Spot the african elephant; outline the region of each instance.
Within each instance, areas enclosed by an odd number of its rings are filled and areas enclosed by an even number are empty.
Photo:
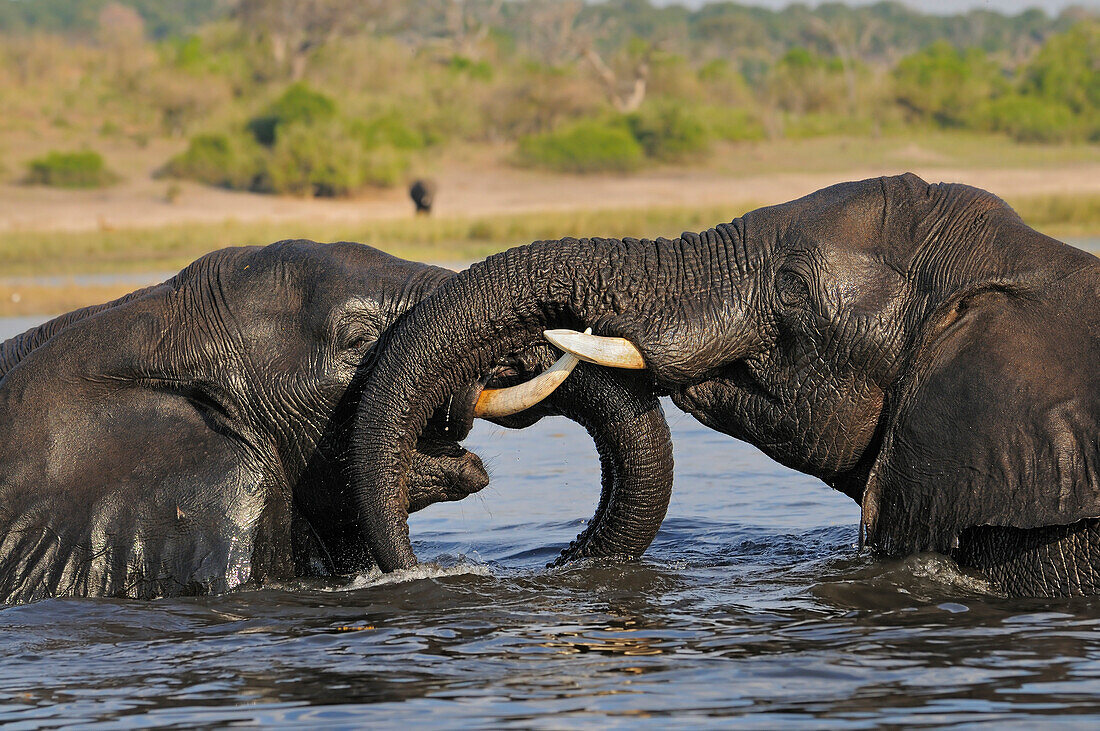
[[[430,215],[436,191],[437,186],[434,181],[425,179],[418,179],[411,184],[409,191],[409,195],[415,205],[415,212],[419,215]]]
[[[816,476],[862,505],[861,541],[887,556],[935,550],[979,569],[1010,595],[1076,595],[1100,590],[1100,259],[1031,230],[1005,202],[987,192],[959,184],[928,184],[913,174],[834,185],[789,203],[755,210],[727,224],[672,240],[568,239],[536,242],[489,258],[444,285],[387,334],[364,390],[363,404],[408,403],[407,408],[360,410],[355,445],[355,498],[380,529],[375,553],[388,571],[416,562],[401,528],[410,448],[427,415],[454,383],[482,370],[503,352],[537,342],[545,329],[593,327],[596,337],[552,329],[546,336],[583,359],[648,372],[657,389],[709,427],[750,442],[784,465]],[[430,337],[439,357],[414,363],[408,354]]]
[[[453,275],[452,271],[398,259],[364,245],[284,241],[265,247],[228,248],[203,256],[169,280],[114,301],[63,315],[0,346],[0,603],[63,595],[148,597],[220,591],[298,576],[362,571],[375,565],[349,497],[348,444],[364,373],[376,338],[414,304]],[[671,441],[650,384],[583,364],[549,399],[530,407],[529,384],[505,389],[545,369],[554,358],[548,345],[509,353],[476,384],[463,384],[457,391],[476,389],[492,409],[442,411],[413,447],[409,509],[467,496],[489,482],[479,458],[458,446],[477,414],[519,428],[550,414],[563,414],[582,423],[594,437],[603,462],[603,494],[596,517],[558,560],[590,555],[637,554],[645,550],[661,522],[671,489]]]

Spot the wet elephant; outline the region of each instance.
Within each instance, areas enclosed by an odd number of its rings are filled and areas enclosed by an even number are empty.
[[[349,444],[362,382],[377,338],[413,305],[455,275],[448,270],[398,259],[364,245],[284,241],[265,247],[229,248],[204,256],[169,280],[106,304],[72,312],[0,344],[0,601],[13,602],[63,595],[148,597],[213,592],[305,575],[359,572],[375,564],[350,492]],[[548,345],[510,351],[473,381],[455,386],[458,395],[478,391],[480,407],[443,408],[411,449],[408,507],[411,511],[478,491],[489,481],[478,457],[458,446],[477,414],[519,428],[550,414],[563,414],[582,423],[594,437],[602,458],[603,490],[597,516],[560,558],[639,554],[657,532],[671,488],[671,448],[666,425],[650,383],[582,364],[562,388],[537,405],[529,392],[555,358]]]
[[[983,571],[1008,593],[1050,595],[1100,593],[1100,290],[1100,259],[1031,230],[1005,202],[987,192],[959,184],[929,184],[912,174],[835,185],[789,203],[755,210],[727,224],[672,240],[568,239],[536,242],[489,258],[444,285],[388,334],[364,391],[364,404],[408,403],[402,410],[364,409],[358,415],[355,498],[378,527],[376,552],[388,570],[416,561],[401,530],[410,451],[424,421],[451,384],[487,367],[501,353],[547,338],[584,359],[650,374],[657,389],[709,427],[748,441],[785,465],[818,477],[862,505],[861,536],[873,549],[889,556],[936,550]],[[408,354],[429,338],[439,354],[429,362],[411,362]],[[593,338],[574,331],[591,326]]]

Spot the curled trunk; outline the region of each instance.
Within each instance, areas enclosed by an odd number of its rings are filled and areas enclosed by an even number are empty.
[[[583,256],[582,242],[545,243],[532,245],[541,249],[541,257],[520,257],[512,250],[490,258],[450,281],[411,311],[381,339],[379,346],[401,343],[399,348],[380,347],[365,388],[358,413],[353,453],[355,484],[353,488],[362,530],[382,571],[392,571],[417,565],[408,534],[407,474],[413,447],[433,410],[442,404],[447,395],[480,378],[498,358],[538,342],[543,324],[549,321],[568,327],[580,326],[584,299],[564,289],[572,283],[562,282],[562,288],[539,280],[542,266],[557,268]]]
[[[596,239],[545,241],[513,249],[485,260],[445,284],[387,333],[379,344],[379,354],[367,382],[357,418],[354,452],[355,496],[362,528],[382,569],[388,571],[415,566],[416,560],[408,537],[406,477],[411,451],[430,414],[452,392],[483,375],[497,359],[541,341],[544,328],[593,329],[596,334],[624,337],[639,346],[649,367],[648,377],[669,385],[706,368],[697,361],[714,355],[684,340],[691,337],[687,322],[719,306],[712,318],[724,332],[736,333],[736,326],[724,327],[736,308],[731,308],[727,272],[743,271],[745,264],[737,224],[674,240],[651,241]],[[719,338],[715,340],[724,349],[730,342]]]
[[[570,379],[566,380],[551,397],[538,406],[510,418],[493,420],[509,428],[524,428],[546,415],[560,414],[582,425],[593,439],[601,462],[601,496],[595,514],[585,529],[555,560],[554,565],[581,558],[615,556],[629,558],[638,557],[647,549],[659,530],[671,498],[673,474],[673,460],[671,436],[651,380],[644,374],[628,374],[588,365],[580,365]]]

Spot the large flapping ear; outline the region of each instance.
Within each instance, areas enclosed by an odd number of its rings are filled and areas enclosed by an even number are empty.
[[[874,548],[894,555],[926,550],[950,553],[963,529],[985,525],[1024,528],[1067,524],[1100,515],[1100,314],[1100,267],[1090,266],[1034,289],[986,283],[958,293],[940,307],[909,370],[890,395],[881,451],[873,467],[864,494],[861,533]]]

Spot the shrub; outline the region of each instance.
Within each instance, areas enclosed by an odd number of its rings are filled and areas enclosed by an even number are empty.
[[[327,125],[294,124],[282,129],[265,168],[264,187],[272,192],[325,197],[346,196],[367,185],[393,185],[401,179],[407,170],[407,159],[391,147],[368,149],[339,123]]]
[[[680,160],[706,151],[710,143],[710,136],[708,130],[704,124],[677,105],[667,104],[629,115],[626,120],[631,132],[649,157],[666,161]]]
[[[232,138],[223,134],[207,134],[193,137],[187,150],[169,161],[161,173],[174,177],[191,179],[207,184],[234,189],[251,190],[257,188],[263,175],[262,149],[251,138],[240,136]]]
[[[1100,21],[1081,20],[1066,32],[1051,36],[1023,70],[1024,91],[1067,106],[1079,115],[1094,114],[1100,109],[1100,64],[1097,60],[1100,56]]]
[[[493,70],[491,65],[486,61],[475,61],[467,57],[459,55],[455,55],[448,61],[447,65],[450,70],[455,73],[468,75],[470,78],[482,81],[491,81],[493,77]]]
[[[101,187],[117,181],[118,177],[106,168],[103,158],[99,153],[91,151],[67,152],[51,151],[46,155],[32,160],[28,163],[29,171],[26,179],[26,183],[69,188],[86,188]]]
[[[642,147],[625,126],[603,124],[593,121],[583,121],[557,131],[521,138],[519,145],[519,157],[521,162],[529,165],[567,172],[627,171],[635,169],[641,164],[644,154]]]
[[[892,73],[897,101],[915,117],[934,121],[943,126],[964,126],[969,122],[968,113],[974,106],[1004,90],[1007,84],[996,64],[978,47],[959,51],[946,41],[940,41],[900,60]]]
[[[332,99],[309,88],[306,84],[299,82],[292,85],[259,116],[252,119],[248,124],[248,128],[258,143],[268,146],[274,146],[279,126],[297,123],[316,123],[330,120],[336,116],[336,104]]]
[[[265,147],[243,132],[236,135],[208,134],[194,137],[186,151],[169,161],[161,173],[175,177],[186,178],[213,185],[256,192],[333,197],[349,195],[368,185],[391,186],[402,181],[408,168],[408,155],[396,145],[386,142],[368,144],[362,128],[335,117],[327,122],[298,122],[279,125],[279,133],[273,146]],[[381,134],[374,142],[386,136]]]
[[[762,121],[748,110],[728,107],[701,108],[696,115],[705,122],[713,138],[730,142],[761,140],[766,137],[766,130]]]
[[[364,144],[368,148],[374,148],[388,146],[404,150],[419,150],[429,145],[430,141],[423,132],[408,125],[400,114],[395,112],[380,116],[368,121],[356,123],[356,129]]]
[[[848,106],[849,100],[846,87],[844,67],[839,58],[821,56],[806,48],[793,47],[768,71],[766,85],[767,93],[781,110],[798,114],[841,110]]]
[[[1063,104],[1023,95],[1012,95],[999,98],[987,104],[980,115],[987,129],[1008,133],[1013,139],[1022,142],[1059,142],[1068,141],[1078,134],[1079,128],[1072,110]]]

